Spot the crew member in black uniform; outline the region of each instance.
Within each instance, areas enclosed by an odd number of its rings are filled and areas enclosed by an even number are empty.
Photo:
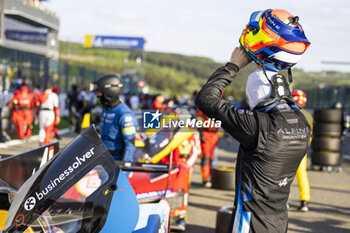
[[[310,44],[298,22],[298,18],[283,10],[265,10],[267,11],[254,12],[240,39],[241,46],[234,49],[230,61],[224,66],[217,69],[197,95],[195,102],[198,108],[209,117],[221,120],[223,128],[240,143],[236,165],[235,209],[228,232],[241,233],[255,232],[262,233],[287,232],[288,225],[287,202],[291,185],[298,167],[308,148],[311,129],[308,120],[312,119],[310,115],[295,104],[289,88],[291,77],[290,67],[295,64]],[[233,80],[239,70],[248,64],[252,59],[256,62],[259,69],[249,75],[246,89],[250,110],[237,108],[228,101],[221,99],[221,94],[224,90]],[[276,72],[288,68],[289,83],[287,78]]]

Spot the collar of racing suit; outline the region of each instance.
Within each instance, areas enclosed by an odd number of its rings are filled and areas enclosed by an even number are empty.
[[[275,108],[279,109],[280,111],[284,109],[284,110],[288,110],[288,108],[294,110],[299,110],[302,108],[296,104],[287,104],[286,101],[282,101],[284,100],[277,102],[275,102],[265,107],[259,108],[255,110],[262,112],[267,112]]]

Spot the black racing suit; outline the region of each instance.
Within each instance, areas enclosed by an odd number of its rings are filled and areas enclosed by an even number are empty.
[[[269,233],[280,232],[287,232],[288,223],[287,204],[291,184],[295,176],[299,164],[306,153],[311,132],[310,126],[301,110],[282,102],[267,112],[253,111],[238,109],[231,103],[220,98],[222,91],[231,83],[239,69],[233,63],[227,63],[226,65],[217,69],[197,95],[195,102],[198,108],[209,117],[222,121],[222,127],[240,143],[236,165],[235,211],[229,231],[234,233],[245,232]]]

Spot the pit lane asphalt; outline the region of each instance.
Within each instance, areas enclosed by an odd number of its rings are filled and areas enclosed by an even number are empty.
[[[343,143],[343,158],[342,171],[330,173],[326,171],[318,171],[308,170],[308,174],[311,187],[311,199],[308,213],[301,213],[296,210],[299,204],[299,191],[297,182],[294,179],[289,200],[289,233],[311,232],[312,233],[343,233],[350,232],[350,159],[350,135],[347,135]],[[187,225],[186,233],[215,233],[216,217],[217,210],[224,206],[228,206],[232,205],[234,197],[234,190],[229,190],[209,189],[201,187],[200,168],[200,160],[198,160],[194,168],[190,190],[189,201]],[[227,143],[222,137],[218,144],[219,148],[218,153],[218,167],[233,167],[234,165],[238,148],[238,143],[234,141]],[[33,140],[4,144],[0,142],[0,154],[16,154],[38,146],[38,141],[34,138]],[[64,148],[76,135],[68,133],[63,135],[60,141],[60,148]],[[311,167],[309,158],[309,168]]]

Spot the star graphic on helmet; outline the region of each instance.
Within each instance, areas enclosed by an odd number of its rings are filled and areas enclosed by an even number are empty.
[[[162,115],[163,114],[159,112],[159,110],[156,111],[158,112],[152,113],[151,114],[153,117],[151,121],[152,122]]]

